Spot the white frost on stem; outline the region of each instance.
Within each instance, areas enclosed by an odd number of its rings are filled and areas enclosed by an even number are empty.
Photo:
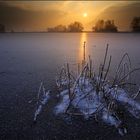
[[[42,82],[41,83],[39,88],[38,95],[37,108],[34,114],[34,119],[32,120],[36,121],[37,120],[37,116],[41,113],[43,107],[47,102],[50,97],[49,93],[50,95],[50,91],[48,91],[46,92]]]

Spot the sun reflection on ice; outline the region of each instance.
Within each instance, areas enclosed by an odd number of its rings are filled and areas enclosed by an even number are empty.
[[[85,49],[85,55],[84,53],[84,43],[88,42],[87,41],[87,33],[81,33],[80,40],[80,45],[78,49],[78,63],[79,63],[83,62],[81,61],[84,60],[84,54],[86,57],[86,48]],[[86,43],[85,45],[86,46]]]

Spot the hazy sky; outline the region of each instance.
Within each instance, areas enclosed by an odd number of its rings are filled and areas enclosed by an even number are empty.
[[[102,18],[105,19],[114,19],[117,26],[118,26],[119,30],[128,30],[130,25],[130,22],[134,16],[140,16],[140,2],[136,1],[82,1],[40,1],[42,2],[36,1],[29,1],[31,2],[23,1],[8,1],[6,2],[0,2],[0,23],[2,23],[6,25],[7,30],[11,30],[12,29],[20,31],[23,30],[44,30],[50,27],[57,26],[55,25],[62,24],[67,25],[72,22],[77,21],[81,22],[84,26],[86,30],[90,30],[97,20]]]

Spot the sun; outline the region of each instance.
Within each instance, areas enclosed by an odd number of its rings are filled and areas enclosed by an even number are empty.
[[[87,17],[87,13],[83,13],[83,17]]]

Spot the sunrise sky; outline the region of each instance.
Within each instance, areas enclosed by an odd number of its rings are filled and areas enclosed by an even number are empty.
[[[21,30],[28,31],[41,31],[45,30],[49,27],[52,27],[60,24],[67,25],[72,22],[77,21],[81,22],[84,26],[84,30],[89,31],[90,31],[92,27],[98,19],[114,19],[115,21],[116,26],[117,24],[119,30],[124,31],[129,30],[130,23],[133,17],[136,16],[140,16],[140,2],[138,1],[29,1],[31,2],[23,1],[7,1],[5,2],[0,2],[0,23],[4,24],[6,25],[6,29],[9,30],[13,29],[17,31],[23,31]]]

